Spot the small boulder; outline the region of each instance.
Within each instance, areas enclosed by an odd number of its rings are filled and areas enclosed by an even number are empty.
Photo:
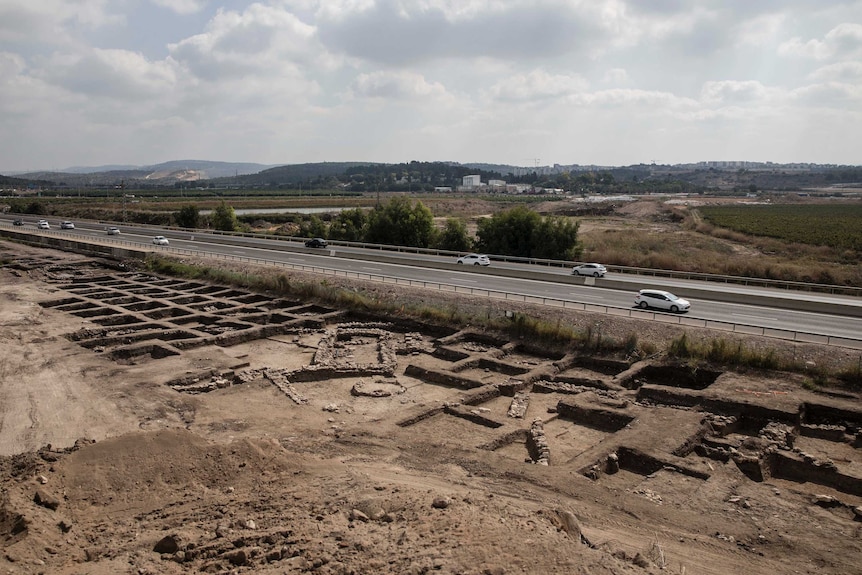
[[[223,557],[233,565],[236,566],[242,566],[248,564],[249,559],[247,554],[244,549],[240,549],[227,553],[225,553]]]
[[[365,522],[369,521],[369,517],[361,511],[357,509],[352,509],[349,515],[349,519],[353,521],[360,521]]]
[[[155,544],[153,551],[160,554],[174,554],[181,550],[181,541],[179,536],[175,534],[171,534],[164,537]]]
[[[840,501],[830,495],[818,494],[814,496],[814,503],[819,506],[824,507],[835,507],[840,505]]]
[[[59,499],[40,489],[37,489],[34,495],[33,501],[38,505],[42,506],[51,510],[55,510],[59,507],[60,503]]]

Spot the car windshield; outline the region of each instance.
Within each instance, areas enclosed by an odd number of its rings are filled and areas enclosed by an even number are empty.
[[[674,301],[679,299],[678,297],[673,294],[669,293],[665,295],[668,299]]]

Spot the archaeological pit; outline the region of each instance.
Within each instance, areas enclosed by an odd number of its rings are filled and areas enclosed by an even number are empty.
[[[632,363],[616,358],[550,352],[470,329],[446,332],[411,322],[358,321],[345,312],[312,303],[270,297],[225,286],[138,273],[110,273],[84,268],[55,270],[51,277],[59,295],[40,304],[81,318],[89,325],[68,335],[70,339],[121,364],[139,364],[181,355],[187,350],[209,346],[240,349],[247,342],[266,339],[280,343],[280,353],[264,361],[238,352],[236,363],[227,369],[192,371],[162,382],[179,393],[198,394],[264,380],[282,391],[290,409],[369,410],[403,428],[431,427],[464,437],[476,447],[527,463],[570,467],[593,480],[636,489],[662,475],[673,474],[699,481],[709,480],[717,462],[734,464],[754,482],[773,476],[825,488],[854,497],[862,497],[862,466],[857,453],[862,444],[862,412],[840,406],[828,397],[801,400],[781,388],[780,381],[762,377],[745,379],[708,368],[647,361]],[[21,268],[46,262],[17,262]]]

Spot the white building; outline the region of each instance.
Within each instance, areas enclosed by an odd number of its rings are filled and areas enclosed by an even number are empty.
[[[462,187],[477,187],[481,186],[481,175],[469,175],[462,178]]]

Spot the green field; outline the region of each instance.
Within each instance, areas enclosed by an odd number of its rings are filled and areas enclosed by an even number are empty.
[[[842,250],[851,250],[862,251],[862,203],[847,204],[792,205],[758,205],[706,206],[698,209],[705,220],[715,226],[730,229],[747,234],[770,237],[792,242],[831,247]]]

